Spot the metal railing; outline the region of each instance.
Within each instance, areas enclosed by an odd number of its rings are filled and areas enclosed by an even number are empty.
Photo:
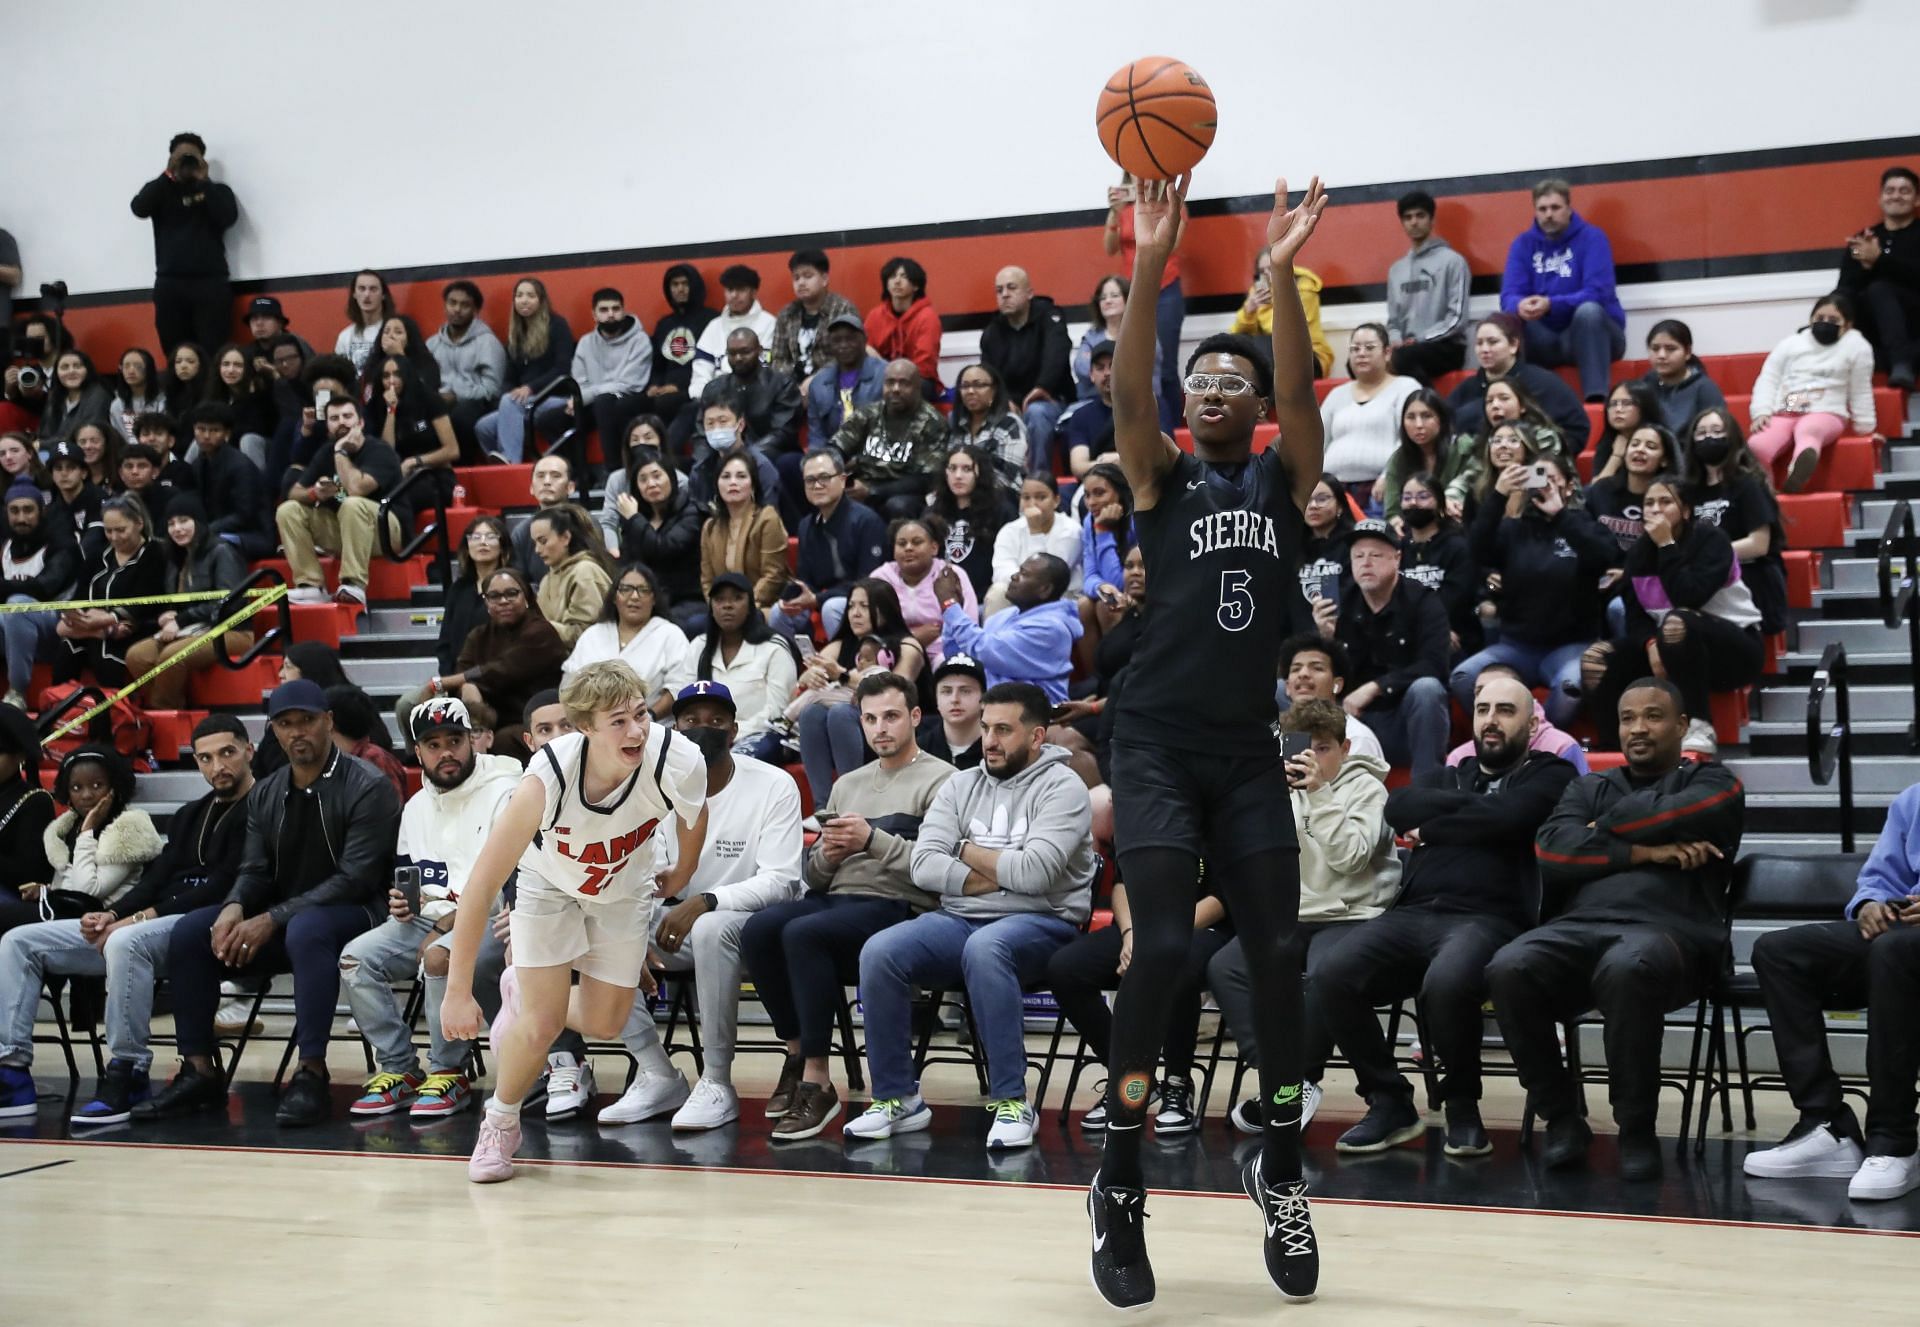
[[[407,476],[389,493],[382,497],[377,513],[376,530],[382,556],[397,562],[405,562],[413,557],[424,544],[433,541],[432,553],[439,584],[449,587],[452,583],[451,564],[451,544],[446,500],[440,482],[441,471],[420,467]],[[415,488],[425,488],[435,518],[425,529],[417,531],[397,550],[389,521],[394,503]]]
[[[1916,585],[1920,583],[1920,548],[1916,548],[1915,518],[1909,501],[1900,500],[1895,503],[1878,544],[1877,563],[1877,582],[1883,623],[1889,629],[1897,629],[1904,618],[1907,626],[1909,661],[1920,658],[1920,600],[1916,600]],[[1913,690],[1915,722],[1908,726],[1907,737],[1909,751],[1920,751],[1920,670],[1909,667],[1909,677]],[[1893,563],[1898,555],[1904,563],[1896,589]]]
[[[1827,786],[1837,774],[1840,805],[1842,852],[1855,852],[1855,814],[1853,781],[1850,694],[1845,643],[1836,641],[1828,645],[1813,676],[1808,695],[1806,715],[1806,744],[1810,779],[1815,786]],[[1833,694],[1835,720],[1829,725],[1824,722],[1824,702],[1829,690]]]
[[[567,460],[584,491],[585,462],[585,439],[594,426],[594,420],[585,409],[582,390],[576,380],[568,376],[562,376],[529,397],[525,404],[528,412],[527,433],[528,449],[536,459],[542,455],[557,453]],[[570,397],[571,407],[568,427],[542,452],[535,422],[537,407],[546,400],[556,396]],[[607,440],[602,439],[602,453],[612,454],[612,448]]]
[[[268,651],[283,652],[286,646],[294,643],[293,621],[289,599],[283,594],[274,605],[276,624],[266,632],[258,632],[253,625],[256,619],[249,619],[245,629],[255,633],[254,644],[239,658],[231,656],[229,646],[231,635],[223,635],[213,646],[214,657],[223,666],[231,670],[241,670]],[[286,580],[277,569],[267,566],[256,569],[221,601],[215,612],[216,621],[223,620],[242,607],[250,590],[263,584],[284,585]]]

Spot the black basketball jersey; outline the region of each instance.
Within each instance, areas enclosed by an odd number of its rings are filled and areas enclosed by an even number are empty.
[[[1202,752],[1250,756],[1275,752],[1276,672],[1280,646],[1289,631],[1304,526],[1278,453],[1271,450],[1250,458],[1237,484],[1208,464],[1183,453],[1162,482],[1158,505],[1135,515],[1135,527],[1146,564],[1147,610],[1141,639],[1128,672],[1113,731],[1116,740],[1153,743]]]

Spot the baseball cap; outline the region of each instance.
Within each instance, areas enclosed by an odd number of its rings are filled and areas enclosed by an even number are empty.
[[[1115,343],[1109,339],[1096,344],[1089,352],[1089,362],[1096,359],[1103,358],[1111,359],[1115,352]]]
[[[284,713],[291,712],[325,713],[330,709],[324,691],[317,682],[304,677],[278,685],[270,694],[267,711],[270,720]]]
[[[851,311],[844,311],[833,317],[827,325],[827,330],[840,326],[848,326],[860,331],[864,332],[864,323],[859,315]]]
[[[722,683],[702,680],[690,684],[679,691],[673,703],[672,712],[677,717],[683,708],[700,701],[710,701],[725,706],[729,712],[737,715],[737,707],[728,687]]]
[[[88,465],[76,442],[69,440],[62,440],[54,445],[49,452],[47,460],[48,467],[63,462],[78,465],[84,468]]]
[[[945,655],[941,665],[933,672],[933,681],[936,685],[947,676],[958,673],[972,677],[984,687],[987,683],[984,668],[978,661],[963,653]]]
[[[711,587],[706,595],[709,600],[722,588],[733,588],[751,597],[754,587],[743,574],[736,572],[724,572],[714,577]]]
[[[473,729],[470,712],[462,700],[455,697],[435,697],[415,707],[410,713],[409,724],[413,740],[418,743],[437,733],[444,732],[471,733]]]
[[[284,313],[281,303],[277,298],[265,295],[256,297],[250,301],[246,313],[247,317],[263,314],[274,316],[284,322],[290,322]]]
[[[1349,536],[1349,548],[1366,538],[1387,544],[1398,552],[1401,548],[1401,541],[1388,524],[1382,520],[1368,519],[1356,523]]]

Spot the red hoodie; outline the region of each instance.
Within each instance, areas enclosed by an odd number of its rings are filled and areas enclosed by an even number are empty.
[[[868,342],[884,360],[907,359],[913,362],[923,378],[938,384],[942,328],[939,316],[925,296],[915,298],[904,314],[896,314],[889,300],[884,300],[865,314],[864,321]]]

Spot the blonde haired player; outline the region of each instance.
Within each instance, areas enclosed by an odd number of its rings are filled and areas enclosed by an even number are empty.
[[[519,882],[511,920],[512,970],[494,1032],[496,1083],[468,1169],[471,1181],[485,1183],[512,1179],[522,1100],[544,1066],[548,1047],[564,1026],[595,1039],[617,1038],[629,1017],[637,988],[654,988],[646,963],[655,892],[656,830],[679,816],[679,861],[696,861],[704,838],[706,764],[698,747],[649,720],[647,684],[624,662],[593,663],[568,675],[559,700],[578,731],[555,738],[537,751],[480,853],[457,911],[441,1022],[448,1035],[472,1038],[481,1029],[482,1013],[471,989],[475,962],[494,900],[517,865]]]

